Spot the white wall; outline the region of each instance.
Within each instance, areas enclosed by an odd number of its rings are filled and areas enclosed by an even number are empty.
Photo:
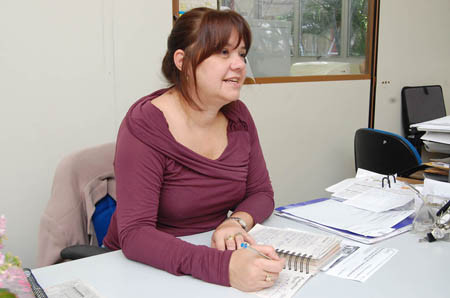
[[[345,178],[355,175],[353,148],[353,139],[356,129],[367,126],[368,121],[369,93],[370,88],[368,79],[361,81],[347,81],[253,85],[245,86],[242,94],[242,98],[251,111],[257,126],[265,157],[275,192],[275,198],[277,206],[311,199],[326,196],[325,188]]]
[[[163,86],[159,69],[171,23],[171,1],[156,1],[136,0],[131,3],[124,0],[30,1],[2,0],[0,5],[0,96],[2,107],[0,114],[0,162],[2,169],[0,176],[0,214],[6,214],[8,221],[8,238],[5,249],[21,257],[25,266],[34,267],[39,219],[49,196],[53,172],[60,158],[73,150],[115,139],[117,127],[129,105],[139,97]],[[355,129],[367,126],[369,87],[369,81],[343,81],[334,82],[274,84],[245,86],[242,97],[252,112],[257,126],[276,194],[276,206],[301,201],[325,195],[324,187],[354,174],[353,137]],[[411,68],[394,67],[398,58],[392,58],[384,48],[395,50],[390,43],[400,39],[395,27],[415,27],[418,19],[426,23],[440,23],[433,28],[438,35],[447,37],[448,20],[437,20],[449,16],[443,10],[448,8],[444,0],[433,2],[432,13],[425,12],[432,6],[404,0],[400,1],[382,1],[382,13],[385,12],[380,39],[379,72],[382,78],[396,82],[410,75]],[[394,105],[389,102],[383,103],[383,98],[400,93],[388,87],[385,96],[379,87],[380,102],[377,106],[377,123],[387,120],[384,127],[393,129],[400,114],[382,106]],[[422,51],[429,57],[443,57],[443,63],[448,63],[448,50],[435,49],[435,43],[426,43],[412,57],[417,58]],[[446,81],[444,70],[436,65],[428,73],[439,72]],[[397,70],[388,76],[382,73],[388,68]],[[429,64],[424,62],[420,66],[420,71],[425,72]],[[402,55],[408,55],[412,52],[407,46]],[[419,37],[411,33],[410,38],[414,40]],[[408,13],[404,13],[404,7],[409,7]],[[390,3],[401,2],[403,6]],[[418,13],[425,13],[426,19]]]
[[[376,98],[375,121],[375,127],[402,134],[403,130],[401,122],[401,89],[405,86],[442,85],[447,112],[450,108],[450,35],[449,31],[450,25],[450,1],[444,0],[423,1],[419,0],[381,0],[380,7],[380,22],[379,35],[377,93]],[[381,81],[390,81],[390,84],[382,84]]]
[[[0,98],[2,107],[0,111],[0,214],[6,214],[8,239],[4,251],[11,251],[22,259],[24,265],[33,267],[35,263],[39,220],[49,197],[54,170],[57,163],[65,154],[81,148],[115,140],[117,126],[131,102],[147,92],[162,86],[159,73],[159,62],[164,52],[166,37],[171,27],[171,1],[157,1],[135,0],[132,4],[128,1],[104,0],[54,1],[47,0],[33,1],[1,0],[0,5]]]

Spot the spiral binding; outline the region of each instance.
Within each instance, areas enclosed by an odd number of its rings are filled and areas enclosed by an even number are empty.
[[[309,274],[309,268],[310,262],[312,258],[312,255],[303,254],[289,251],[287,251],[280,249],[275,249],[276,253],[281,257],[286,257],[287,261],[284,268],[287,266],[288,270],[291,270],[303,272],[305,271],[306,274]]]

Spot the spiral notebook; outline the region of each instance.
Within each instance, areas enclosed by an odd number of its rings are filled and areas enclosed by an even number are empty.
[[[333,259],[340,251],[340,241],[337,237],[322,234],[303,231],[292,229],[285,229],[269,227],[258,224],[253,227],[249,233],[255,240],[259,244],[270,245],[274,247],[279,256],[286,259],[286,269],[312,275],[316,274],[322,267]]]

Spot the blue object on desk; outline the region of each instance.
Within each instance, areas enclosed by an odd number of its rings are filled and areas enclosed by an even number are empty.
[[[371,244],[380,241],[380,239],[384,239],[384,237],[376,237],[363,235],[347,230],[337,228],[330,226],[324,225],[316,222],[312,222],[299,217],[294,216],[284,211],[288,209],[322,202],[331,199],[329,198],[317,198],[319,199],[308,200],[310,201],[301,202],[275,208],[276,213],[274,214],[294,220],[298,220],[300,222],[305,223],[317,228],[323,228],[330,232],[336,232],[338,235],[367,244]],[[399,222],[395,225],[391,227],[394,231],[393,236],[407,231],[411,229],[414,218],[413,215],[406,218]]]

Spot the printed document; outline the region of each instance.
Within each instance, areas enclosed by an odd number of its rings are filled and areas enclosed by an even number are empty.
[[[371,247],[361,247],[348,257],[338,264],[329,269],[326,274],[342,278],[364,282],[372,275],[395,255],[399,251],[396,249],[375,247],[369,246]]]
[[[413,199],[416,193],[410,189],[406,184],[397,180],[396,183],[391,175],[390,179],[390,183],[391,187],[388,187],[387,181],[384,182],[385,186],[383,189],[382,178],[387,177],[375,173],[375,176],[370,176],[360,175],[359,177],[346,179],[327,188],[326,191],[331,192],[333,198],[340,200],[348,200],[364,194],[375,190],[379,190],[384,192],[384,196],[386,197],[392,194],[393,198],[399,195],[411,196]]]
[[[450,116],[444,116],[444,117],[424,122],[413,124],[409,126],[412,127],[417,127],[417,130],[422,131],[446,132],[450,132]]]
[[[343,202],[344,204],[371,211],[376,212],[381,212],[386,211],[397,208],[403,206],[412,201],[413,201],[416,195],[414,192],[410,191],[404,194],[402,193],[389,192],[381,189],[372,189],[353,197]]]
[[[312,275],[303,273],[304,274],[294,271],[284,270],[280,273],[278,278],[272,287],[268,288],[255,292],[254,292],[257,296],[267,298],[285,298],[294,296],[297,291],[301,288]]]
[[[102,298],[93,288],[79,280],[73,280],[47,288],[45,291],[49,298]]]
[[[334,267],[345,259],[349,257],[354,253],[360,248],[360,246],[352,244],[341,243],[342,246],[340,254],[332,261],[328,264],[321,268],[321,271],[326,271],[333,267]]]
[[[283,212],[323,225],[353,232],[362,235],[376,237],[389,233],[393,231],[392,227],[415,212],[414,210],[375,212],[369,211],[350,206],[334,200],[328,200],[317,203],[291,208]]]

